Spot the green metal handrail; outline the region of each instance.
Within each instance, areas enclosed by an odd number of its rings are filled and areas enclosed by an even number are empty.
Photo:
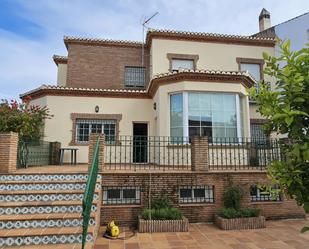
[[[97,180],[99,159],[99,136],[96,141],[95,149],[93,155],[92,163],[89,172],[85,190],[83,197],[82,205],[83,209],[82,213],[83,221],[82,245],[82,249],[84,249],[86,242],[86,238],[88,233],[88,229],[91,211],[92,204],[93,202],[93,198]]]

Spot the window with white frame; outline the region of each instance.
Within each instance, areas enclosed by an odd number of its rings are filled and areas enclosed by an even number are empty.
[[[89,140],[90,133],[105,134],[105,138],[107,142],[110,142],[115,141],[116,129],[116,121],[114,120],[95,120],[81,119],[77,119],[76,122],[76,142],[79,143],[87,143]]]
[[[179,71],[181,69],[188,69],[193,70],[194,68],[194,60],[190,59],[172,59],[172,71]]]
[[[104,187],[103,190],[103,203],[106,204],[140,204],[140,188],[138,187]]]
[[[179,202],[182,203],[214,203],[214,186],[181,186],[179,189]]]
[[[272,186],[271,190],[268,190],[264,187],[260,187],[255,185],[250,187],[250,191],[251,201],[254,202],[274,201],[279,201],[283,200],[281,198],[280,188],[279,185],[276,185]]]
[[[204,136],[218,140],[222,138],[232,138],[234,139],[242,137],[242,132],[241,107],[240,109],[241,104],[239,95],[230,93],[214,93],[192,92],[183,92],[183,93],[170,94],[170,131],[171,137],[177,137],[181,136],[185,137]]]

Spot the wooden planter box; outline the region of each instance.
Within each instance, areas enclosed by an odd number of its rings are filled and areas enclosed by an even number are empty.
[[[239,218],[229,219],[225,219],[217,215],[215,217],[215,223],[220,229],[227,230],[232,230],[251,229],[257,229],[264,228],[266,227],[265,218],[264,216],[255,217],[245,218]]]
[[[182,220],[145,220],[139,217],[138,222],[138,232],[142,233],[157,232],[187,232],[189,227],[189,222],[187,218],[183,218]]]

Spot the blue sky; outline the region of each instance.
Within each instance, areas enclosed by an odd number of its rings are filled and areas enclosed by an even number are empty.
[[[141,20],[157,11],[159,15],[152,20],[149,26],[153,28],[158,28],[232,34],[250,35],[258,31],[258,15],[263,7],[270,11],[272,24],[277,24],[284,21],[309,11],[309,0],[303,0],[174,0],[60,0],[0,0],[0,98],[17,98],[19,94],[44,84],[56,84],[57,67],[52,60],[53,54],[68,55],[62,39],[64,35],[133,40],[141,41],[142,37]]]

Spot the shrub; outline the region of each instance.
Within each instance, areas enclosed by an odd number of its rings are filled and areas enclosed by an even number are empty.
[[[308,213],[309,213],[309,202],[306,202],[304,205],[305,212]]]
[[[144,209],[142,214],[142,218],[146,220],[151,220],[149,219],[156,220],[178,220],[182,219],[183,216],[181,211],[179,209],[175,208],[162,208],[158,209]]]
[[[238,210],[240,209],[240,202],[244,194],[243,190],[240,187],[236,186],[231,186],[224,192],[223,197],[224,207],[227,208],[232,208]]]
[[[237,210],[233,208],[222,208],[218,214],[221,217],[227,219],[239,218],[258,217],[260,213],[260,210],[258,209],[245,208]]]
[[[15,100],[9,101],[4,99],[0,100],[0,132],[18,132],[20,139],[39,139],[41,135],[41,130],[44,125],[44,120],[53,116],[49,114],[49,110],[45,107],[30,105],[30,100],[29,98],[20,103]]]
[[[241,217],[258,217],[260,214],[260,209],[244,208],[239,210]]]
[[[223,208],[222,211],[221,209],[219,213],[218,213],[220,217],[228,219],[230,219],[238,217],[238,213],[236,209],[232,208]]]
[[[158,198],[157,198],[153,200],[152,199],[151,207],[154,209],[160,209],[169,208],[171,207],[169,199],[165,196],[163,196]]]

